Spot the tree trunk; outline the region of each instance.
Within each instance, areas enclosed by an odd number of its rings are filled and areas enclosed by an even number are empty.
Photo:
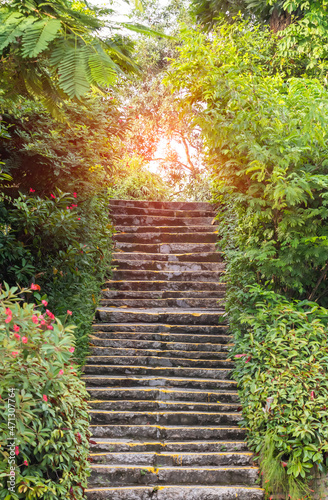
[[[276,33],[283,30],[288,26],[291,24],[291,16],[292,15],[287,12],[283,12],[279,14],[278,10],[275,8],[270,19],[270,27],[273,32]]]

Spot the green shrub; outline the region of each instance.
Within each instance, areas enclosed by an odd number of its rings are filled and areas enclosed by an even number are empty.
[[[108,196],[101,192],[92,197],[84,199],[79,192],[71,194],[56,190],[43,198],[32,193],[29,195],[21,194],[15,200],[8,196],[0,197],[0,277],[12,285],[19,283],[26,287],[32,280],[42,286],[43,293],[47,295],[50,306],[62,320],[65,316],[67,308],[72,310],[74,322],[77,327],[75,333],[77,340],[77,357],[81,364],[88,349],[88,336],[99,296],[101,284],[109,267],[111,256],[111,236],[113,228],[108,219]],[[41,296],[36,295],[35,300],[40,303]]]
[[[82,499],[89,472],[88,458],[89,448],[89,422],[86,390],[84,384],[78,377],[76,372],[77,366],[72,363],[75,342],[73,333],[74,325],[66,326],[48,310],[46,302],[39,307],[21,300],[32,292],[28,289],[22,289],[17,294],[17,288],[10,289],[6,284],[0,295],[0,336],[1,340],[0,355],[1,360],[0,373],[1,380],[0,421],[2,447],[0,449],[0,499],[12,500],[41,498],[45,500],[67,498]],[[8,476],[12,458],[15,458],[15,494],[9,489]],[[14,414],[15,419],[7,419]],[[14,434],[15,442],[11,440]]]

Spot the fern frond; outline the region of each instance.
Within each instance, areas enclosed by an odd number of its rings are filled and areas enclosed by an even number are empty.
[[[81,48],[70,47],[67,51],[65,56],[62,61],[58,66],[59,86],[69,97],[73,99],[75,98],[79,99],[86,93],[87,93],[90,87],[87,77],[85,59],[81,50]]]
[[[7,17],[5,25],[1,15],[0,20],[0,52],[5,48],[12,43],[19,37],[23,34],[25,29],[35,21],[35,18],[31,16],[27,17],[27,18],[17,13],[14,13]]]
[[[49,43],[54,40],[57,36],[60,29],[62,25],[60,20],[56,19],[47,18],[40,21],[34,22],[25,32],[22,38],[22,54],[23,58],[30,57],[28,58],[35,57],[40,53],[44,51],[48,48]]]
[[[105,53],[99,44],[90,48],[88,48],[90,52],[87,56],[87,62],[89,70],[89,80],[91,84],[111,86],[116,82],[117,78],[117,74],[120,70],[117,66],[112,60],[109,55]]]

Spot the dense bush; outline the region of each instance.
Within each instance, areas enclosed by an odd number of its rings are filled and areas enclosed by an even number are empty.
[[[84,383],[79,379],[76,372],[77,366],[72,363],[75,342],[73,332],[74,326],[66,326],[48,310],[46,300],[39,306],[24,302],[38,286],[33,283],[32,290],[25,288],[17,292],[17,288],[10,289],[6,284],[0,294],[0,355],[1,359],[0,416],[1,439],[0,460],[0,498],[8,500],[41,498],[45,500],[67,498],[82,499],[89,471],[88,459],[89,445],[89,419],[86,400],[87,396]],[[16,466],[15,493],[10,489],[8,479],[14,457]],[[11,440],[14,434],[15,441]]]
[[[207,161],[214,174],[214,201],[221,203],[220,222],[221,245],[228,262],[225,280],[228,286],[227,304],[232,330],[236,337],[236,354],[240,356],[236,372],[243,404],[244,425],[248,428],[250,445],[259,455],[266,491],[297,499],[307,492],[315,471],[322,472],[327,468],[328,435],[326,431],[328,411],[325,405],[327,398],[327,339],[328,273],[327,254],[328,236],[327,159],[328,147],[325,129],[328,118],[328,92],[318,80],[296,78],[286,79],[286,75],[276,70],[281,66],[272,49],[274,42],[267,32],[243,22],[230,25],[221,24],[211,35],[186,29],[179,59],[173,65],[169,81],[181,91],[181,100],[184,110],[202,130],[207,150]],[[266,397],[273,397],[272,407],[266,407]]]
[[[17,283],[26,286],[33,280],[42,287],[43,292],[47,295],[49,304],[59,318],[64,319],[67,309],[72,310],[74,322],[77,327],[75,334],[77,338],[77,358],[81,363],[88,348],[88,338],[102,282],[109,269],[111,254],[111,236],[113,228],[108,219],[108,196],[104,193],[99,193],[91,198],[83,199],[78,191],[71,194],[56,190],[44,198],[31,193],[27,195],[21,194],[15,199],[4,195],[0,199],[0,275],[2,279],[13,285]],[[40,302],[41,296],[35,298]]]

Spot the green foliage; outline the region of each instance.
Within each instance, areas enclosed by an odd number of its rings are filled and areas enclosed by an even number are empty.
[[[148,170],[145,166],[142,158],[138,157],[136,154],[131,157],[124,158],[118,168],[117,174],[113,179],[113,186],[109,188],[108,192],[112,198],[125,199],[129,199],[152,200],[157,201],[168,200],[171,194],[166,183],[162,179],[159,175]]]
[[[43,293],[47,294],[50,305],[59,317],[64,319],[67,309],[73,310],[73,319],[78,328],[75,333],[77,338],[77,357],[81,363],[88,349],[88,336],[99,296],[100,285],[109,267],[111,252],[110,239],[113,229],[108,219],[108,195],[100,193],[83,201],[78,192],[73,195],[56,190],[52,197],[42,198],[33,194],[29,196],[21,194],[14,200],[7,196],[0,200],[0,277],[11,284],[19,283],[26,286],[34,279],[42,288]]]
[[[72,364],[74,345],[73,326],[65,326],[48,311],[45,312],[34,304],[23,302],[31,293],[31,289],[23,288],[17,294],[17,288],[10,289],[6,284],[0,294],[0,354],[1,358],[0,419],[1,436],[0,467],[0,498],[9,500],[41,498],[45,500],[73,497],[82,500],[90,471],[88,462],[89,448],[89,421],[86,390],[84,384],[78,377],[76,372],[77,366]],[[14,466],[16,477],[13,492],[8,481],[10,468]]]

